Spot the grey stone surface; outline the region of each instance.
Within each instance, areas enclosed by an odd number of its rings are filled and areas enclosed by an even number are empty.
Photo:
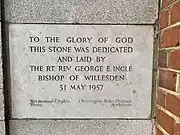
[[[55,120],[57,121],[49,120],[11,120],[10,123],[10,134],[13,135],[152,135],[152,122],[149,120]]]
[[[3,77],[2,62],[2,56],[1,58],[2,54],[2,50],[1,35],[1,29],[0,30],[0,120],[3,120],[4,118],[4,102],[3,87]],[[0,26],[1,27],[1,23]]]
[[[5,122],[4,121],[0,121],[0,135],[5,135]]]
[[[5,4],[6,20],[13,23],[103,23],[124,24],[153,24],[158,16],[158,0],[12,0],[5,0]]]
[[[102,26],[98,25],[53,25],[11,24],[9,27],[9,35],[11,79],[12,117],[15,118],[146,118],[146,119],[150,118],[151,110],[152,61],[153,49],[153,26],[135,26],[119,25],[110,26],[106,25]],[[131,47],[132,52],[128,53],[123,51],[119,53],[97,53],[92,51],[92,47],[103,47]],[[92,37],[91,43],[67,43],[67,37],[79,37]],[[43,81],[37,78],[43,75],[63,75],[63,80],[53,81]],[[88,72],[75,70],[78,66],[102,66],[103,71],[90,71]],[[70,47],[72,51],[66,52],[51,52],[49,48],[50,46],[57,47]],[[118,37],[129,37],[133,38],[133,43],[116,43],[115,40]],[[61,38],[59,43],[47,43],[45,37],[48,36],[53,36]],[[119,79],[111,81],[108,79],[101,79],[103,75],[123,76],[124,80]],[[30,46],[44,46],[45,52],[30,52]],[[112,66],[127,66],[127,70],[131,67],[132,71],[112,71]],[[78,58],[91,55],[92,61],[90,62],[82,62],[77,61],[77,56]],[[71,56],[73,60],[70,62],[59,62],[58,60],[60,56],[66,57]],[[84,76],[89,75],[99,75],[100,80],[96,79],[92,80],[86,80]],[[40,43],[30,42],[29,37],[33,36],[37,36],[40,37]],[[41,66],[43,67],[43,71],[31,71],[30,66]],[[103,44],[97,41],[99,37],[108,37],[108,42]],[[85,52],[76,52],[74,47],[88,48],[89,51]],[[59,66],[71,66],[71,71],[63,71],[59,70]],[[96,85],[103,85],[101,90],[90,88],[91,84]],[[78,81],[72,81],[69,79],[71,75],[78,75]],[[100,56],[106,58],[104,62],[97,62],[96,58]],[[55,66],[54,71],[47,71],[47,66]],[[66,90],[61,90],[59,85],[66,85]],[[107,71],[107,66],[111,66],[111,71]],[[82,89],[81,85],[86,85]],[[72,88],[75,84],[76,88]]]

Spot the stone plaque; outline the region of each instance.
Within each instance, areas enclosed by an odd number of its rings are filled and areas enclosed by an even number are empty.
[[[12,118],[98,118],[125,118],[130,119],[145,118],[149,118],[151,113],[151,96],[152,74],[153,42],[153,26],[117,25],[58,25],[36,24],[9,24],[9,31],[10,63],[11,78]]]

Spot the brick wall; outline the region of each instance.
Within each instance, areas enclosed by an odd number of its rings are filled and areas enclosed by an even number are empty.
[[[159,73],[158,83],[157,94],[156,115],[156,134],[159,135],[180,135],[180,0],[162,0],[161,5],[160,11],[159,42],[159,57],[158,64],[159,70],[158,75]]]

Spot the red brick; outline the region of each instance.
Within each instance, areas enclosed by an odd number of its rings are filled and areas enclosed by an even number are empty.
[[[162,37],[161,39],[162,32],[159,32],[158,41],[158,46],[159,48],[163,48],[162,43]]]
[[[179,44],[180,40],[180,32],[179,31],[180,27],[178,26],[179,27],[175,26],[177,27],[173,27],[163,32],[161,36],[163,36],[161,38],[162,42],[162,46],[165,47],[172,47],[179,46],[180,42]]]
[[[163,134],[157,127],[156,130],[156,135],[163,135]]]
[[[165,108],[175,115],[179,117],[180,117],[180,98],[177,97],[171,94],[167,94],[166,97],[166,99]]]
[[[175,135],[180,135],[180,124],[176,124],[175,129]]]
[[[169,66],[170,68],[180,70],[180,50],[176,50],[171,52],[170,51],[169,62]]]
[[[171,10],[171,24],[173,24],[179,22],[180,22],[180,2],[179,2],[175,4],[174,4]]]
[[[160,13],[160,29],[164,28],[168,26],[169,15],[169,11],[163,11],[161,12]]]
[[[170,90],[175,91],[176,87],[176,79],[177,77],[176,72],[164,70],[162,70],[160,68],[159,73],[159,86]]]
[[[157,99],[156,100],[158,105],[159,105],[165,108],[165,96],[166,96],[164,92],[162,90],[158,89],[157,92]]]
[[[167,67],[167,51],[159,51],[158,64],[159,67]]]
[[[167,132],[171,135],[174,135],[174,131],[175,127],[174,128],[175,123],[174,125],[174,119],[167,114],[163,111],[159,109],[157,109],[156,112],[156,120],[159,125]]]
[[[162,0],[162,6],[163,8],[167,6],[173,2],[173,0]]]

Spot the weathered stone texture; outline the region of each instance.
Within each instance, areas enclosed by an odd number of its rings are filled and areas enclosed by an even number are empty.
[[[118,120],[68,120],[41,120],[14,120],[10,121],[10,134],[15,135],[66,135],[152,135],[152,124],[153,122],[149,120]]]
[[[158,6],[158,0],[47,0],[9,0],[5,0],[6,19],[7,21],[17,23],[97,23],[128,24],[153,24],[157,18]]]

